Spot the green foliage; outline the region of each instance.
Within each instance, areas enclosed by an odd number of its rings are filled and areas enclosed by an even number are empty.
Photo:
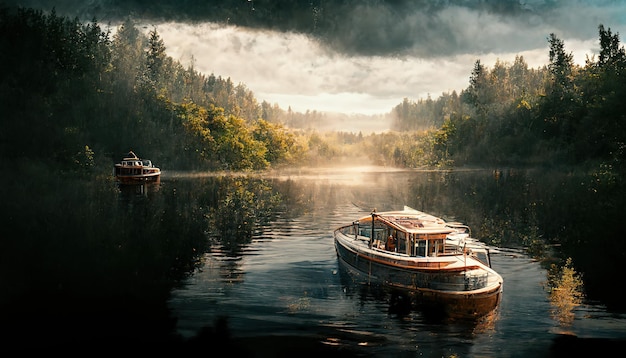
[[[0,46],[3,52],[19,54],[1,58],[6,80],[0,83],[0,107],[9,119],[2,123],[0,150],[8,157],[36,157],[44,153],[52,159],[61,162],[88,146],[96,152],[108,153],[112,157],[129,147],[160,159],[161,165],[174,169],[259,169],[289,163],[310,163],[350,153],[353,149],[336,147],[333,139],[321,140],[313,130],[300,137],[286,128],[312,128],[332,119],[320,112],[298,113],[265,103],[258,104],[252,93],[245,86],[214,75],[205,76],[194,69],[193,62],[186,68],[166,55],[166,47],[155,27],[145,36],[128,20],[121,24],[112,41],[95,21],[87,24],[32,10],[18,9],[14,13],[4,10],[1,14],[0,31],[21,36],[3,36]],[[521,55],[511,64],[499,61],[490,69],[477,60],[471,73],[468,87],[457,96],[455,92],[414,102],[406,99],[392,111],[395,129],[414,133],[381,133],[361,142],[359,157],[365,154],[375,163],[408,167],[445,167],[486,163],[501,165],[550,165],[558,163],[573,165],[587,161],[621,160],[626,139],[624,92],[625,57],[618,35],[599,25],[600,53],[597,61],[590,59],[584,67],[574,66],[572,55],[566,52],[564,43],[553,34],[548,37],[550,63],[545,68],[529,69]]]
[[[561,326],[570,326],[575,318],[574,309],[582,303],[584,296],[582,277],[574,270],[572,259],[568,257],[562,266],[551,265],[548,275],[547,287],[550,293],[550,300],[552,307],[552,316]]]
[[[119,154],[131,148],[143,153],[149,153],[163,167],[170,169],[263,169],[271,165],[297,160],[301,154],[291,156],[290,151],[301,151],[286,129],[278,126],[257,125],[261,110],[252,93],[242,84],[235,86],[229,79],[213,76],[206,77],[193,69],[193,65],[186,69],[167,55],[165,45],[155,27],[145,37],[129,19],[121,25],[111,41],[107,32],[102,31],[96,21],[86,24],[59,17],[53,11],[49,14],[29,9],[18,9],[13,12],[6,10],[0,11],[0,52],[15,54],[0,58],[5,73],[0,84],[0,109],[5,116],[0,126],[0,155],[15,160],[22,158],[55,161],[63,167],[74,161],[86,168],[85,145],[94,153],[108,153],[111,160],[118,160]]]
[[[550,49],[549,52],[549,61],[548,69],[551,75],[553,90],[558,92],[560,94],[571,89],[572,81],[572,77],[574,69],[573,54],[565,52],[565,47],[564,42],[552,33],[548,39]]]
[[[446,161],[450,161],[454,150],[448,146],[453,141],[449,140],[456,135],[457,129],[454,122],[448,119],[444,123],[441,128],[434,133],[434,138],[433,148],[436,156],[441,159],[441,162],[445,165],[450,164]]]
[[[405,98],[401,104],[392,109],[392,114],[394,119],[393,128],[399,131],[417,131],[432,130],[439,127],[451,116],[464,112],[464,106],[460,98],[455,91],[450,94],[443,93],[438,100],[434,100],[429,96],[425,99],[421,99],[415,102]]]
[[[297,143],[297,139],[294,133],[288,132],[282,125],[272,123],[263,119],[259,119],[253,129],[252,132],[254,139],[264,144],[267,149],[265,156],[265,160],[269,163],[286,164],[301,162],[304,154],[304,149]]]
[[[154,83],[161,83],[165,75],[164,70],[165,62],[167,58],[165,45],[157,31],[154,29],[150,31],[148,41],[148,47],[146,51],[146,61],[147,77]]]
[[[472,71],[470,78],[470,85],[463,93],[461,97],[465,103],[467,103],[477,109],[480,115],[484,115],[484,112],[487,111],[487,107],[493,103],[495,99],[495,93],[496,87],[491,85],[488,71],[485,66],[480,63],[480,60],[477,60]],[[495,68],[493,72],[495,78],[497,79],[496,70]]]
[[[213,166],[216,161],[212,156],[216,146],[215,140],[209,127],[209,111],[205,108],[197,105],[191,102],[187,102],[179,105],[175,106],[175,111],[184,129],[184,135],[179,144],[179,150],[187,157],[198,166]]]
[[[541,166],[566,165],[573,166],[595,161],[622,160],[626,138],[626,108],[623,100],[626,88],[626,55],[617,35],[599,25],[600,53],[598,60],[588,59],[584,67],[574,64],[572,54],[566,51],[564,42],[552,33],[548,38],[550,63],[544,68],[529,69],[523,58],[518,55],[512,65],[498,60],[490,69],[477,60],[471,73],[468,87],[458,96],[445,94],[435,101],[430,98],[416,102],[405,101],[394,109],[397,129],[424,129],[435,133],[431,151],[440,159],[430,162],[439,165],[492,165]]]
[[[86,145],[83,150],[76,153],[73,158],[77,173],[81,175],[87,176],[92,174],[92,170],[95,165],[95,158],[93,150]]]
[[[42,156],[52,160],[68,157],[85,145],[90,134],[84,127],[87,122],[98,119],[95,109],[100,107],[100,102],[93,100],[75,102],[76,98],[91,98],[93,94],[101,92],[104,86],[99,75],[107,70],[110,58],[108,33],[103,32],[95,22],[85,25],[59,17],[53,12],[47,15],[31,9],[17,9],[14,14],[4,11],[0,12],[0,53],[13,55],[0,57],[3,79],[0,83],[0,110],[3,114],[0,130],[0,155],[10,158],[17,157],[37,158]]]
[[[236,170],[245,169],[263,169],[267,167],[268,163],[265,159],[267,149],[262,142],[255,140],[250,130],[245,125],[245,121],[233,115],[226,116],[222,113],[216,113],[210,119],[209,126],[216,137],[216,150],[215,154],[220,164],[226,169],[232,169]]]

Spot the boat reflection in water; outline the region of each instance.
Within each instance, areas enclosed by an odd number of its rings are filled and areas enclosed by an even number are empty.
[[[490,267],[489,253],[485,246],[478,245],[476,240],[471,238],[467,227],[456,223],[448,223],[437,217],[404,206],[404,210],[375,213],[361,218],[351,224],[337,228],[334,232],[335,248],[340,262],[348,268],[349,272],[368,284],[374,284],[406,294],[414,305],[429,315],[434,317],[478,319],[489,314],[495,310],[501,301],[503,281],[502,277]],[[479,256],[480,252],[487,254]]]
[[[149,182],[145,183],[124,184],[118,183],[118,188],[122,194],[129,196],[146,196],[150,193],[154,193],[159,191],[161,187],[161,182]]]

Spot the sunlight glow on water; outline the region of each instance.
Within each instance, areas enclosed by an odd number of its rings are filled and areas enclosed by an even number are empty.
[[[204,268],[186,281],[186,286],[174,292],[170,304],[178,319],[178,330],[183,336],[191,337],[203,326],[212,325],[217,317],[227,315],[233,334],[239,337],[285,334],[320,338],[329,344],[349,347],[382,356],[404,354],[412,356],[504,357],[547,356],[555,333],[559,332],[557,324],[550,316],[550,303],[543,285],[547,274],[540,264],[518,251],[503,249],[492,256],[493,267],[504,277],[503,301],[494,314],[478,324],[455,322],[442,323],[429,321],[419,312],[399,313],[394,311],[391,297],[353,279],[341,269],[334,250],[332,233],[333,229],[368,213],[371,207],[398,208],[407,203],[397,201],[410,196],[408,181],[420,173],[409,171],[394,171],[383,168],[362,167],[358,170],[323,171],[307,171],[296,174],[281,173],[278,180],[293,180],[299,183],[313,201],[306,212],[296,217],[281,217],[257,229],[251,242],[237,260],[218,254],[207,254]],[[582,335],[618,336],[626,332],[625,317],[610,317],[595,307],[583,309],[571,330]]]

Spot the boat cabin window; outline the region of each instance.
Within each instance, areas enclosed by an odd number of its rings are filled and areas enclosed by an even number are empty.
[[[426,246],[427,240],[422,239],[418,239],[416,243],[416,248],[415,255],[418,256],[426,256]]]
[[[410,254],[407,251],[408,246],[407,245],[406,236],[404,232],[398,231],[397,231],[395,235],[396,241],[396,245],[397,247],[396,252]]]
[[[387,239],[390,234],[389,228],[384,225],[379,223],[375,223],[372,231],[372,227],[371,223],[361,223],[356,225],[358,228],[358,235],[365,237],[370,238],[370,242],[372,246],[381,249],[385,249],[387,241]]]
[[[445,245],[444,243],[444,239],[428,239],[418,238],[415,244],[415,256],[427,256],[434,257],[439,256],[444,254]]]
[[[443,253],[444,247],[443,240],[441,239],[437,239],[435,240],[430,240],[428,244],[428,248],[429,256],[433,257],[438,256]]]
[[[374,232],[372,236],[372,228],[370,224],[361,224],[359,227],[359,235],[370,238],[372,238],[375,240],[380,240],[385,241],[387,237],[387,228],[377,224],[374,227]]]

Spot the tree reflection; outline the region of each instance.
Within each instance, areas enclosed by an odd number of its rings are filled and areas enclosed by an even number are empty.
[[[122,190],[107,176],[97,177],[90,181],[59,175],[31,176],[29,180],[11,182],[1,186],[10,216],[2,215],[3,227],[9,230],[4,235],[2,255],[0,262],[4,292],[0,300],[3,317],[17,339],[28,339],[20,333],[37,331],[46,333],[44,337],[34,333],[32,339],[49,341],[59,345],[67,341],[79,342],[97,337],[108,340],[167,336],[173,327],[166,305],[172,287],[197,267],[199,255],[206,247],[205,224],[193,193],[182,193],[167,185],[160,190],[139,192]]]
[[[213,244],[219,245],[224,254],[231,256],[239,256],[243,247],[251,242],[255,228],[263,223],[271,220],[276,214],[276,209],[281,205],[282,197],[280,193],[274,191],[267,181],[257,179],[238,177],[223,177],[216,181],[216,196],[214,205],[209,208],[207,216],[210,236]]]
[[[145,334],[151,337],[168,335],[173,327],[166,305],[171,290],[201,266],[206,253],[214,249],[231,259],[222,267],[228,275],[237,276],[242,249],[251,242],[255,230],[281,212],[290,211],[273,183],[265,180],[234,176],[212,177],[206,180],[165,180],[157,187],[119,187],[107,176],[90,181],[52,176],[40,181],[34,175],[28,180],[12,182],[1,187],[7,205],[3,221],[6,232],[0,263],[5,292],[0,299],[7,324],[20,327],[19,331],[31,331],[30,324],[54,325],[56,334],[48,334],[49,341],[78,340],[84,338],[67,334],[74,327],[85,326],[84,313],[89,312],[89,327],[97,327],[101,337],[129,337]],[[85,334],[95,334],[87,328]]]

